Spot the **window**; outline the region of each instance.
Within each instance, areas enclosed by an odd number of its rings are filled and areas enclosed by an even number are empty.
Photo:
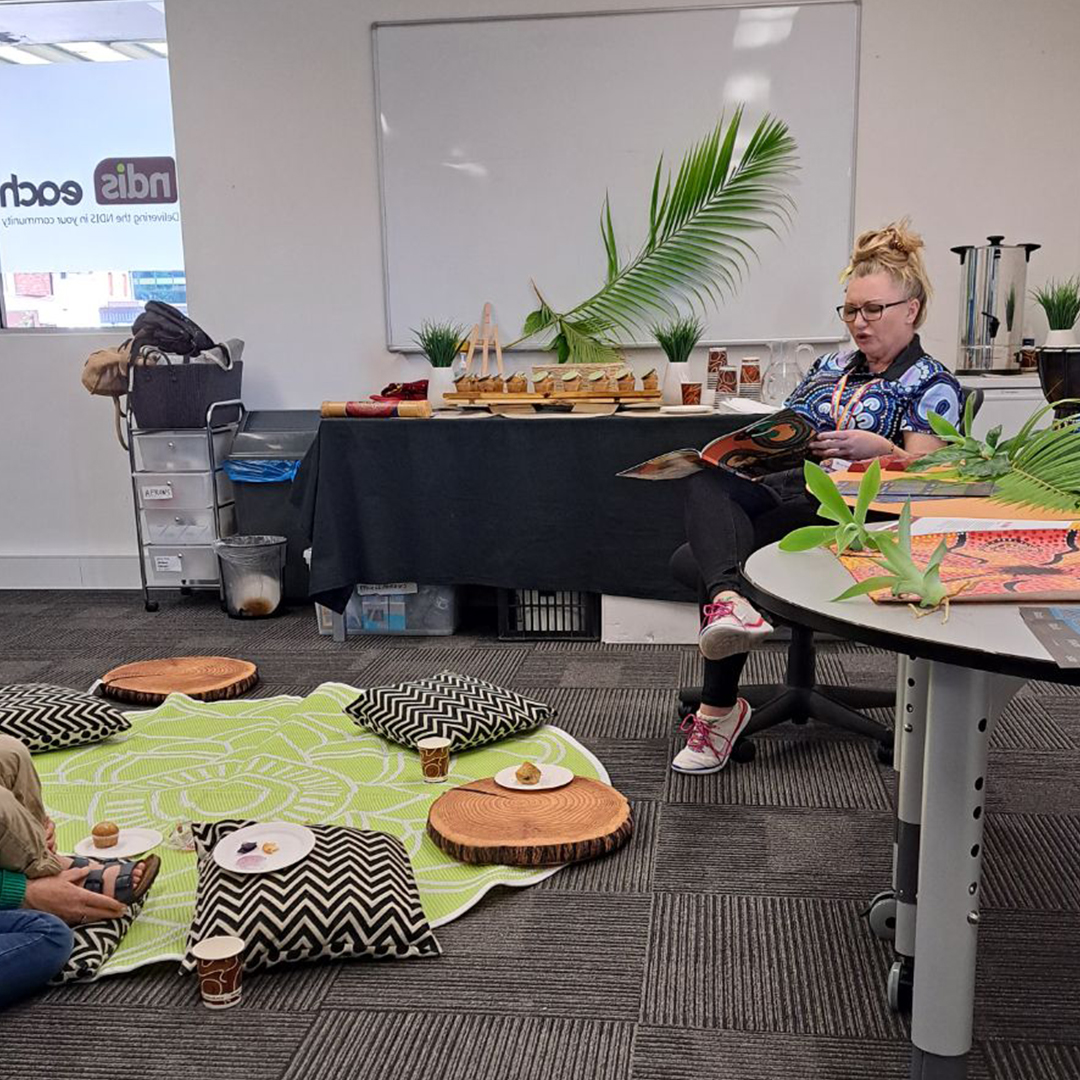
[[[79,2],[0,3],[0,201],[0,327],[110,328],[130,324],[150,299],[159,299],[187,309],[163,3],[138,0],[83,0]]]

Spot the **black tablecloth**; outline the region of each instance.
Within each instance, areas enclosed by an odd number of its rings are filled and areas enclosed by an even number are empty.
[[[651,482],[616,478],[616,473],[661,452],[682,447],[697,447],[746,423],[743,417],[715,415],[637,417],[625,414],[608,417],[324,420],[297,477],[294,497],[312,545],[311,596],[340,612],[357,582],[417,581],[435,585],[474,584],[516,588],[576,590],[655,599],[690,600],[694,597],[669,577],[668,558],[685,537],[683,519],[684,481]]]

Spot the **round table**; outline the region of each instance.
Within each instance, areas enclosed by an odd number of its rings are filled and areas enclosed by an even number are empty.
[[[901,659],[898,681],[896,767],[899,773],[894,881],[897,963],[890,974],[889,998],[895,1005],[911,998],[912,1080],[963,1080],[972,1036],[977,927],[979,919],[988,743],[998,716],[1028,678],[1080,685],[1080,670],[1060,668],[1022,621],[1018,603],[954,602],[947,623],[939,612],[919,618],[904,604],[876,604],[865,596],[837,603],[834,598],[853,583],[849,574],[828,550],[784,554],[775,544],[753,553],[742,568],[750,596],[771,611],[814,629],[896,652]]]

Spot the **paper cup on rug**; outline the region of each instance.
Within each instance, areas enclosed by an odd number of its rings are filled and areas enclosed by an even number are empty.
[[[420,756],[421,769],[424,781],[430,783],[439,783],[445,781],[449,773],[451,739],[439,737],[430,737],[418,740],[417,745]]]
[[[244,940],[233,936],[213,936],[196,943],[191,950],[197,961],[197,971],[201,996],[204,1006],[213,1009],[223,1009],[232,1007],[240,1002],[242,989],[242,975]]]
[[[700,382],[683,382],[681,385],[681,396],[683,404],[692,405],[701,404],[702,386]]]

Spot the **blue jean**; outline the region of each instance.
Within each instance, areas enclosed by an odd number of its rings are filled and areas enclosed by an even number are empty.
[[[71,929],[58,917],[45,913],[23,909],[0,910],[0,1009],[5,1008],[43,986],[64,967],[72,949],[73,937]]]

